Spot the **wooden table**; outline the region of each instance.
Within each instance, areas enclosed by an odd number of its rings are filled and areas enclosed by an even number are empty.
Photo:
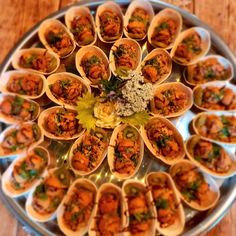
[[[9,51],[22,36],[27,31],[36,23],[48,15],[67,5],[77,1],[63,0],[0,0],[0,42],[1,48],[0,61],[1,63]],[[207,23],[224,39],[231,49],[232,51],[236,52],[236,0],[167,0],[165,1],[171,3],[197,15],[202,20]],[[0,220],[1,218],[0,233],[1,236],[24,236],[28,234],[4,206],[0,199]],[[236,228],[234,224],[236,220],[236,204],[218,225],[204,236],[232,236],[236,235]]]

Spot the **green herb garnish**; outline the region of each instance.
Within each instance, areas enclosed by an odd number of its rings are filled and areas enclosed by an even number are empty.
[[[159,198],[155,200],[155,205],[157,209],[167,209],[168,207],[168,200],[167,200],[163,198]]]

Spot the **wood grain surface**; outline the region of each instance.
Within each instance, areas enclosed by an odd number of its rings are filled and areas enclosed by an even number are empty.
[[[23,35],[26,32],[36,23],[48,15],[57,10],[76,1],[66,0],[0,0],[0,43],[1,47],[0,62],[1,63],[9,51]],[[225,41],[234,53],[236,52],[236,0],[166,0],[166,1],[197,15],[200,19],[210,25]],[[0,230],[0,236],[24,236],[29,235],[9,212],[0,199],[0,217],[1,221]],[[236,203],[234,205],[221,222],[204,236],[236,236],[236,228],[235,224],[236,218]]]

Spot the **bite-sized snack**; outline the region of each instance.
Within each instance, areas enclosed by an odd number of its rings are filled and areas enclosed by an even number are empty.
[[[183,139],[181,135],[173,124],[168,120],[162,117],[157,116],[150,119],[146,125],[141,127],[141,134],[147,147],[155,157],[159,159],[165,163],[171,165],[181,160],[185,155]]]
[[[89,180],[85,179],[76,179],[72,184],[57,211],[57,221],[60,228],[65,235],[69,235],[74,236],[79,235],[83,235],[87,232],[90,221],[93,215],[95,204],[97,189],[93,182]]]
[[[51,100],[59,105],[65,106],[67,108],[75,109],[77,105],[78,98],[83,96],[87,91],[91,92],[90,86],[80,77],[71,73],[63,72],[59,73],[56,73],[48,77],[47,80],[48,88],[47,86],[46,93],[47,95]]]
[[[60,106],[56,106],[47,109],[42,112],[39,117],[38,122],[39,126],[41,127],[44,132],[44,135],[50,138],[60,140],[68,140],[78,138],[83,132],[84,131],[82,127],[79,123],[79,120],[76,118],[77,114],[76,110],[66,109],[65,108]]]
[[[168,78],[171,73],[172,67],[172,63],[171,58],[168,52],[162,49],[154,49],[145,57],[141,64],[141,68],[140,68],[146,82],[150,82],[151,83],[155,86],[161,83],[166,79]]]
[[[204,56],[206,55],[209,50],[211,41],[210,40],[210,34],[204,28],[198,27],[193,27],[186,30],[179,34],[179,35],[174,44],[170,54],[173,60],[177,63],[183,65],[189,65],[194,63]]]
[[[167,118],[172,117],[180,116],[181,115],[191,108],[193,101],[192,90],[183,84],[179,82],[173,82],[171,83],[165,83],[161,85],[158,86],[154,92],[154,97],[151,101],[151,111],[156,114],[161,115]]]
[[[154,207],[151,200],[151,196],[149,195],[147,190],[145,186],[142,182],[133,180],[127,180],[123,183],[122,192],[125,198],[127,206],[128,224],[128,230],[127,228],[128,233],[125,235],[132,236],[146,236],[155,235],[155,224],[154,211]]]
[[[13,71],[8,71],[4,73],[1,77],[0,82],[0,91],[4,93],[10,93],[18,95],[20,95],[25,98],[35,99],[41,97],[45,91],[46,82],[46,78],[44,76],[37,73],[20,70],[11,70]]]
[[[193,91],[194,97],[194,104],[199,108],[203,110],[219,110],[236,111],[236,86],[227,83],[222,81],[214,81],[216,82],[211,82],[195,87]]]
[[[72,7],[66,12],[65,17],[65,21],[66,25],[72,33],[74,37],[76,44],[80,47],[93,44],[96,42],[97,36],[95,28],[95,25],[93,17],[90,12],[89,8],[82,6],[75,6],[77,7]]]
[[[32,148],[41,142],[42,142],[43,138],[42,132],[40,128],[36,123],[30,122],[25,122],[27,123],[22,123],[18,125],[11,126],[9,127],[1,133],[0,138],[0,156],[2,157],[13,156],[21,153],[25,151],[27,148],[32,147]]]
[[[123,31],[123,17],[121,9],[119,5],[114,2],[110,1],[108,1],[98,7],[96,13],[96,23],[98,35],[100,40],[106,43],[112,43],[116,40],[122,37]]]
[[[207,210],[211,208],[215,205],[219,198],[220,194],[219,189],[215,181],[209,176],[204,174],[191,162],[187,160],[183,160],[178,163],[173,165],[170,169],[170,174],[174,181],[183,201],[191,207],[197,210],[202,211]]]
[[[125,212],[123,204],[124,198],[123,200],[122,194],[120,188],[115,185],[111,183],[105,183],[100,186],[97,196],[96,200],[97,204],[95,211],[95,217],[90,225],[89,234],[91,236],[117,236],[121,234],[124,230],[125,222]]]
[[[74,51],[75,47],[76,47],[71,34],[67,28],[58,20],[54,19],[49,19],[44,21],[43,21],[39,28],[38,34],[40,40],[45,47],[58,55],[58,56],[63,58],[68,56]]]
[[[156,227],[158,231],[163,235],[172,236],[181,234],[184,228],[185,222],[185,217],[183,207],[179,196],[176,188],[172,179],[168,173],[162,172],[150,172],[146,177],[146,182],[150,191],[155,207],[155,213],[157,218]]]
[[[232,113],[220,112],[213,113],[207,112],[203,112],[196,116],[193,121],[193,126],[196,133],[208,139],[217,141],[229,144],[234,144],[235,146],[236,140],[236,116],[232,115],[230,114]]]
[[[33,101],[28,99],[24,99],[23,97],[15,95],[7,94],[1,94],[0,97],[0,121],[2,121],[8,124],[21,123],[21,122],[30,121],[36,120],[40,112],[40,109],[39,104]]]
[[[141,164],[144,152],[144,145],[141,137],[137,129],[132,126],[128,125],[121,125],[114,129],[111,139],[108,150],[108,161],[110,169],[114,176],[121,179],[125,179],[134,176],[137,172]]]
[[[56,168],[49,170],[47,174],[44,178],[30,193],[27,199],[26,204],[26,211],[29,217],[34,220],[40,222],[45,222],[50,220],[55,217],[55,214],[57,209],[61,203],[70,185],[72,179],[70,171],[62,167],[60,168]]]
[[[12,162],[10,166],[7,169],[2,176],[2,188],[5,194],[11,197],[17,197],[28,192],[31,188],[37,184],[40,178],[45,172],[49,162],[49,154],[47,150],[39,146],[32,149],[28,152],[23,154]]]
[[[153,9],[151,5],[148,1],[142,0],[134,0],[136,1],[132,1],[127,9],[126,13],[124,17],[124,32],[126,36],[127,37],[138,40],[141,40],[145,38],[147,33],[148,28],[152,19],[154,15],[154,13]]]
[[[218,55],[211,55],[203,58],[194,64],[187,67],[187,69],[184,74],[184,77],[187,83],[194,86],[197,85],[213,81],[224,81],[229,80],[234,77],[234,72],[233,67],[230,61],[223,57]]]
[[[75,142],[71,148],[70,150],[69,157],[69,162],[72,169],[76,174],[83,175],[87,175],[93,172],[100,166],[106,155],[110,137],[110,135],[109,131],[101,128],[96,128],[95,130],[87,131],[77,140]]]
[[[233,154],[227,151],[226,150],[225,148],[218,144],[214,142],[202,139],[201,137],[197,135],[192,135],[187,141],[185,146],[186,150],[186,153],[188,157],[192,162],[198,166],[205,172],[215,177],[219,178],[226,178],[236,174],[236,162],[233,157]]]
[[[98,86],[101,82],[101,80],[109,80],[111,76],[111,71],[110,71],[108,59],[104,52],[99,48],[95,46],[87,46],[82,48],[77,52],[76,57],[76,67],[78,71],[82,77],[87,79],[89,83],[93,86]]]
[[[141,61],[141,49],[139,44],[134,40],[126,38],[122,38],[122,39],[116,41],[112,47],[110,51],[109,59],[110,63],[111,69],[114,75],[118,76],[124,79],[128,77],[129,72],[133,70],[136,70],[139,65]]]
[[[178,12],[174,10],[169,8],[165,8],[165,9],[159,12],[153,19],[148,32],[148,40],[151,45],[156,48],[157,47],[168,49],[172,48],[172,47],[182,28],[182,17]]]
[[[43,74],[50,74],[56,71],[58,68],[60,64],[60,60],[58,56],[54,53],[48,51],[48,50],[40,48],[30,48],[28,49],[22,49],[16,52],[13,57],[12,62],[12,66],[16,69],[25,69],[30,71],[37,72]]]

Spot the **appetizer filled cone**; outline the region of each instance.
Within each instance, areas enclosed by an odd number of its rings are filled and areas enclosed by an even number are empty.
[[[96,28],[97,33],[100,40],[105,43],[113,43],[117,40],[121,38],[123,34],[123,15],[120,6],[114,2],[110,1],[107,1],[98,7],[97,9],[95,18]]]
[[[109,65],[108,59],[105,53],[99,48],[95,46],[86,46],[82,48],[76,53],[76,68],[79,73],[80,73],[81,77],[87,81],[91,86],[96,87],[100,84],[102,80],[109,80],[111,77],[111,71]]]
[[[149,150],[155,157],[163,162],[168,165],[172,165],[179,162],[185,155],[183,139],[181,135],[174,125],[168,120],[163,117],[159,116],[155,116],[150,119],[146,125],[141,127],[141,134],[146,145]]]
[[[46,222],[51,220],[56,217],[56,212],[64,197],[70,185],[72,179],[70,174],[68,170],[61,168],[54,168],[49,170],[44,177],[39,183],[38,185],[33,188],[30,192],[28,196],[25,204],[26,212],[29,218],[35,221],[40,222]]]
[[[32,148],[35,147],[42,142],[43,142],[44,136],[43,138],[43,133],[41,129],[36,123],[32,122],[26,122],[19,124],[10,126],[3,131],[0,135],[0,158],[4,158],[13,156],[17,156],[20,154],[24,153],[28,148]]]
[[[120,179],[125,179],[130,178],[136,174],[139,169],[142,162],[143,157],[144,153],[144,144],[141,136],[136,128],[132,126],[124,124],[116,127],[113,132],[109,145],[108,150],[108,163],[111,171],[114,176]]]
[[[90,174],[97,170],[97,168],[101,165],[107,154],[108,147],[110,136],[109,132],[106,130],[101,128],[97,128],[94,130],[86,131],[82,136],[75,141],[70,150],[69,155],[69,164],[71,168],[74,173],[81,176],[85,176]]]
[[[33,121],[37,119],[40,113],[40,107],[38,103],[32,100],[23,98],[23,97],[17,95],[9,94],[1,94],[0,97],[0,121],[1,121],[8,124],[14,124]]]
[[[200,85],[196,86],[193,91],[194,101],[194,105],[198,108],[204,111],[216,111],[225,110],[231,112],[236,112],[236,86],[228,82],[222,81],[213,81],[215,82],[210,82]]]
[[[77,46],[81,47],[85,46],[92,45],[96,42],[97,38],[97,34],[94,20],[89,9],[90,8],[88,8],[84,6],[76,6],[70,8],[66,11],[65,16],[65,23],[67,27],[73,35],[73,37]]]
[[[175,41],[180,33],[182,29],[182,17],[179,12],[170,8],[166,8],[162,10],[157,14],[156,14],[152,21],[148,31],[148,42],[155,48],[171,49],[172,48]]]
[[[30,48],[26,49],[23,49],[19,50],[13,55],[12,64],[13,68],[16,69],[23,69],[29,71],[35,72],[46,75],[54,73],[58,68],[60,64],[60,59],[58,55],[45,49],[41,48]]]
[[[192,65],[187,66],[187,67],[184,71],[183,76],[187,84],[194,86],[202,84],[213,81],[227,81],[231,80],[234,76],[234,71],[232,63],[227,59],[219,55],[210,55],[204,57]]]
[[[152,199],[146,187],[141,181],[135,180],[129,179],[131,180],[127,180],[123,183],[122,190],[123,197],[125,198],[125,206],[127,210],[127,228],[125,232],[124,231],[124,236],[133,236],[131,235],[140,236],[146,236],[155,235],[155,213],[154,206],[152,203]]]
[[[52,52],[57,54],[59,57],[63,58],[67,57],[72,54],[76,46],[72,35],[68,29],[59,20],[53,19],[48,19],[44,21],[43,21],[39,27],[38,35],[41,42],[46,48],[47,49]]]
[[[124,33],[126,37],[137,40],[137,41],[142,40],[146,37],[149,25],[152,20],[154,13],[152,6],[147,0],[133,0],[129,5],[129,6],[126,11],[124,18]]]
[[[142,56],[141,48],[140,46],[135,40],[127,38],[123,38],[116,41],[111,48],[109,56],[110,68],[112,72],[115,76],[118,76],[123,79],[127,79],[128,76],[130,71],[135,70],[137,69],[141,62]]]
[[[236,118],[235,113],[232,113],[224,111],[219,111],[215,112],[211,111],[212,112],[203,112],[196,115],[193,120],[193,128],[196,134],[200,135],[201,136],[205,139],[210,141],[214,141],[220,144],[225,144],[235,146],[236,142],[236,135],[235,131],[236,123]]]
[[[157,87],[154,92],[154,98],[150,101],[151,109],[152,113],[159,115],[161,115],[167,118],[176,117],[183,115],[186,112],[192,107],[193,101],[193,96],[192,91],[190,88],[179,82],[173,82],[169,83],[165,83]]]
[[[205,140],[200,137],[201,136],[196,135],[192,135],[185,143],[185,149],[187,156],[192,162],[206,173],[211,175],[217,178],[227,178],[232,176],[236,174],[236,163],[235,156],[224,148],[224,147],[214,142]]]
[[[165,81],[171,74],[172,70],[172,62],[171,58],[169,54],[166,50],[162,49],[154,49],[144,58],[138,70],[141,71],[142,75],[144,76],[145,82],[147,82],[152,83],[154,87],[156,87],[161,83]]]
[[[2,182],[2,190],[7,196],[15,198],[27,194],[30,190],[30,189],[37,185],[40,180],[40,177],[44,176],[46,172],[47,166],[49,165],[50,157],[48,152],[44,147],[36,146],[38,147],[32,148],[14,160],[3,174],[1,182]]]
[[[126,223],[126,219],[125,215],[126,209],[124,204],[124,200],[122,194],[121,189],[117,186],[111,183],[103,183],[98,190],[96,201],[95,213],[89,228],[89,236],[96,236],[101,234],[106,234],[110,235],[119,236],[123,235],[123,233]]]
[[[185,216],[183,207],[181,201],[174,183],[171,177],[168,173],[162,172],[150,172],[146,177],[146,184],[150,190],[150,194],[153,201],[155,205],[154,210],[155,208],[155,217],[157,218],[156,223],[156,230],[163,235],[172,236],[181,234],[184,228],[185,224]]]
[[[95,184],[91,181],[87,179],[78,179],[73,182],[64,198],[57,211],[57,219],[58,225],[60,229],[65,235],[72,236],[83,235],[87,233],[89,225],[91,221],[94,214],[95,202],[97,192],[97,188]]]
[[[84,131],[84,130],[80,124],[76,117],[78,113],[74,110],[70,109],[65,109],[64,107],[60,106],[54,106],[43,111],[40,115],[38,119],[38,123],[39,127],[43,130],[44,135],[49,138],[57,140],[70,140],[75,139],[81,136]]]
[[[7,93],[19,95],[24,98],[32,99],[36,99],[40,97],[44,94],[46,88],[46,84],[47,82],[45,76],[42,75],[34,72],[30,72],[22,70],[11,70],[13,71],[8,71],[2,74],[0,81],[0,91],[4,93]]]
[[[69,109],[76,109],[77,106],[77,102],[78,98],[83,96],[86,92],[91,92],[91,89],[89,85],[85,80],[78,76],[74,74],[66,72],[62,72],[60,73],[56,73],[51,75],[47,78],[47,82],[46,93],[49,99],[55,103]]]
[[[194,209],[200,211],[204,211],[214,207],[218,200],[219,200],[220,194],[219,188],[216,183],[214,179],[208,175],[200,171],[200,169],[191,162],[187,160],[183,160],[178,163],[174,164],[170,169],[170,174],[174,181],[181,198],[185,203]]]
[[[177,63],[181,65],[185,65],[185,66],[196,63],[197,61],[207,54],[210,48],[211,43],[210,36],[209,32],[203,28],[199,27],[192,27],[180,33],[176,40],[170,53],[171,56],[173,60]]]

